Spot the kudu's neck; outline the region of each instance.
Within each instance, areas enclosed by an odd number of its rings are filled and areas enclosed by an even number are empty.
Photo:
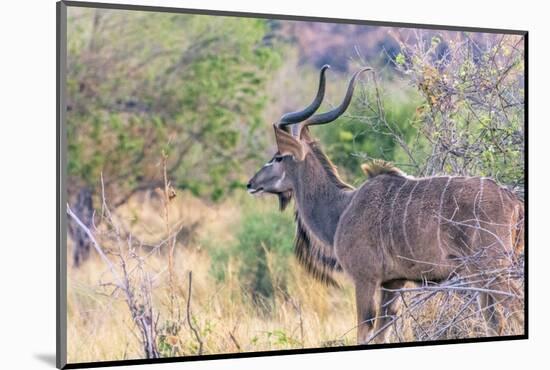
[[[294,193],[297,211],[301,221],[307,229],[309,234],[327,246],[332,246],[336,229],[341,215],[350,202],[354,192],[353,188],[339,180],[336,170],[321,151],[320,156],[310,152],[306,157],[301,172],[294,180]]]

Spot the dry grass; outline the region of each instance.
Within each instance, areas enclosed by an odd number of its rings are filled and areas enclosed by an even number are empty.
[[[355,345],[355,301],[352,286],[342,275],[337,278],[344,284],[342,289],[326,287],[311,278],[293,259],[290,263],[286,291],[277,291],[273,299],[275,309],[267,314],[257,307],[246,288],[241,285],[238,274],[240,261],[234,258],[229,260],[223,281],[217,281],[210,272],[211,258],[202,241],[215,237],[217,248],[228,248],[235,241],[235,231],[240,222],[240,209],[247,200],[238,196],[221,204],[208,204],[182,192],[170,203],[169,216],[174,230],[181,225],[184,231],[177,239],[174,265],[176,276],[176,312],[172,314],[168,310],[170,297],[166,252],[145,247],[136,252],[145,257],[143,268],[153,276],[152,304],[158,321],[157,328],[164,342],[170,345],[169,355],[183,356],[197,354],[198,342],[186,321],[186,305],[188,297],[188,271],[193,272],[190,318],[204,344],[203,353],[224,353],[346,345]],[[96,254],[92,253],[91,258],[79,268],[68,267],[68,359],[70,363],[104,360],[118,360],[144,357],[139,335],[127,305],[119,290],[108,284],[113,279],[110,271]],[[389,342],[425,340],[431,337],[425,331],[443,327],[471,297],[452,293],[436,293],[417,309],[412,309],[396,321]],[[167,236],[162,209],[162,201],[154,196],[140,194],[116,212],[116,222],[145,244],[154,244]],[[439,339],[484,336],[484,325],[473,304],[465,309],[459,321],[439,334]],[[254,207],[258,210],[276,208],[275,199],[254,200]],[[419,293],[406,293],[409,304],[419,297]],[[521,328],[509,327],[507,334],[521,333]],[[102,246],[108,250],[112,241],[104,240]],[[171,331],[170,326],[176,322],[179,330]],[[105,228],[103,224],[99,226],[98,235]]]

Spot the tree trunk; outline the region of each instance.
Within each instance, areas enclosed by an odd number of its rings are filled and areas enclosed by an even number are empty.
[[[90,252],[91,240],[83,230],[70,219],[69,218],[68,227],[69,235],[73,241],[73,265],[78,268],[88,257]],[[77,217],[81,220],[83,224],[91,230],[93,225],[92,219],[94,210],[93,205],[92,192],[89,187],[86,186],[79,189],[75,203],[72,208]]]

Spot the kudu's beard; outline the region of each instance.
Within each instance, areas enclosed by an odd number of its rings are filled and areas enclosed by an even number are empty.
[[[292,198],[292,191],[289,190],[289,191],[278,193],[277,193],[279,200],[279,207],[280,211],[284,211],[290,202]]]

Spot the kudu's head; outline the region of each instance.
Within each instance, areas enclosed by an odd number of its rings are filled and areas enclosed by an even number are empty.
[[[360,73],[370,69],[364,68],[356,72],[351,79],[344,99],[338,107],[325,113],[313,115],[322,103],[325,91],[325,71],[330,67],[326,65],[321,68],[319,86],[316,97],[308,107],[300,111],[285,114],[273,125],[278,150],[275,154],[250,180],[247,185],[248,192],[252,194],[271,193],[279,196],[281,210],[283,210],[290,201],[296,181],[303,178],[303,174],[312,150],[312,140],[308,130],[309,126],[325,124],[335,120],[344,113],[350,104],[357,78]]]

